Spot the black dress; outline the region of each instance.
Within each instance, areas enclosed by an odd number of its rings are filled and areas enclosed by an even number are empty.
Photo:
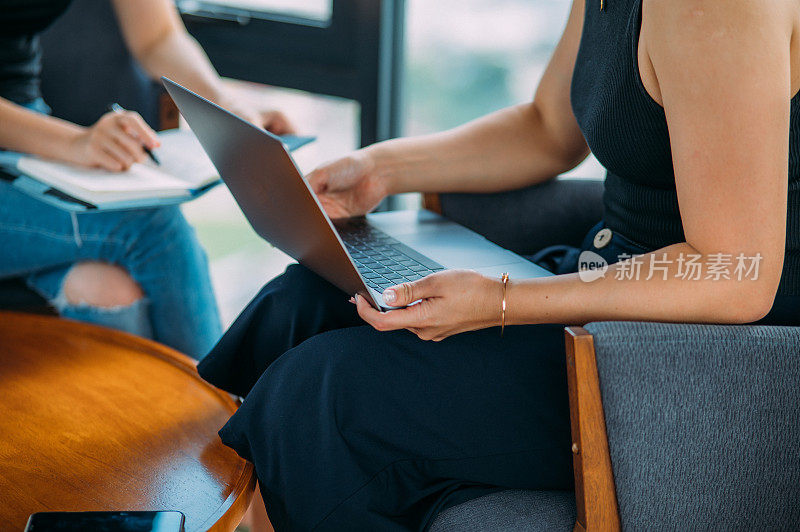
[[[510,326],[502,339],[497,328],[461,334],[437,343],[423,342],[407,331],[380,333],[363,324],[345,294],[297,264],[263,288],[199,367],[202,377],[247,399],[219,434],[224,442],[255,464],[267,511],[277,530],[423,530],[444,506],[499,489],[570,489],[572,480],[563,326],[555,325]],[[608,219],[588,234],[583,246],[614,263],[621,254],[639,254],[683,240],[665,115],[640,84],[636,57],[642,0],[614,0],[601,13],[597,0],[588,0],[581,44],[573,78],[572,99],[575,115],[593,151],[609,170],[605,201]],[[797,263],[790,258],[775,309],[765,322],[798,323]],[[792,175],[787,258],[795,256],[800,228],[797,212],[798,101],[792,100]],[[577,271],[577,250],[570,251],[556,267],[558,273]],[[594,236],[601,227],[611,231],[611,242],[595,248]]]

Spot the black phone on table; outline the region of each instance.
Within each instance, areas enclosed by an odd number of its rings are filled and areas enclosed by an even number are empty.
[[[43,512],[31,514],[24,532],[83,532],[87,531],[100,532],[184,532],[185,515],[178,511],[112,511],[108,512]]]

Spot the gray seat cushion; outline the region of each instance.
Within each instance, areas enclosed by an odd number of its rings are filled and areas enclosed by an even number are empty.
[[[598,322],[585,326],[594,338],[602,398],[622,527],[626,530],[651,529],[656,522],[661,530],[798,530],[800,515],[800,327],[707,325],[615,322]]]
[[[570,491],[544,491],[506,490],[483,496],[446,509],[436,519],[430,528],[429,532],[511,532],[562,531],[567,532],[573,529],[576,519],[576,511],[574,493]]]
[[[602,180],[590,179],[559,178],[519,190],[490,194],[441,194],[440,198],[443,215],[479,233],[502,247],[523,255],[530,255],[548,246],[559,244],[579,246],[589,230],[602,219],[603,209],[602,199],[604,184]]]

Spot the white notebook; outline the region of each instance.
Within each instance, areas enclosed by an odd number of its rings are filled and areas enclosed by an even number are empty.
[[[78,199],[97,205],[108,203],[158,198],[171,198],[190,197],[194,191],[219,180],[216,169],[191,131],[175,129],[158,133],[162,145],[152,151],[162,164],[158,165],[148,158],[143,163],[134,163],[127,172],[111,172],[66,164],[28,156],[21,157],[17,163],[18,170],[31,177]]]

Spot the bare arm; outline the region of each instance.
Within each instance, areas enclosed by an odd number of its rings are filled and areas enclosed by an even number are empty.
[[[230,97],[223,86],[218,74],[197,41],[188,34],[172,0],[112,0],[127,47],[149,75],[156,79],[167,76],[212,101],[277,134],[293,133],[293,127],[281,113],[274,111],[261,112],[242,105]]]
[[[582,282],[577,274],[512,282],[509,290],[507,323],[583,323],[596,320],[635,320],[731,323],[756,322],[771,309],[781,275],[784,254],[787,192],[789,111],[792,92],[790,46],[797,7],[787,0],[774,2],[770,11],[744,0],[706,0],[699,9],[695,0],[675,0],[669,3],[645,0],[643,45],[654,70],[669,125],[678,196],[687,241],[642,256],[642,276],[619,280],[616,275],[627,263],[614,264],[604,278],[590,283]],[[381,315],[359,301],[360,314],[378,328],[419,327],[425,322],[424,337],[440,339],[454,333],[498,324],[500,292],[498,280],[487,279],[471,272],[448,272],[397,288],[400,304],[423,297],[423,304]],[[717,254],[733,257],[762,255],[757,277],[708,278],[709,267]],[[680,255],[698,255],[704,272],[700,280],[685,279],[677,275]],[[665,260],[666,272],[658,271],[648,280],[651,259]],[[462,307],[473,309],[465,317]]]
[[[31,111],[0,97],[0,121],[3,125],[0,129],[0,148],[7,150],[29,153],[45,157],[67,161],[71,154],[70,146],[80,135],[85,129],[72,123]]]
[[[573,4],[567,25],[538,87],[533,101],[502,110],[446,132],[419,137],[394,140],[379,144],[367,149],[373,154],[378,173],[383,173],[389,181],[389,193],[412,192],[485,192],[515,189],[547,180],[576,166],[588,155],[589,150],[576,122],[570,103],[570,87],[582,29],[584,0],[577,0]]]
[[[135,162],[144,159],[143,145],[153,148],[159,144],[155,134],[136,113],[107,113],[95,124],[88,128],[26,109],[0,97],[0,148],[13,151],[28,153],[55,160],[92,167],[100,167],[108,170],[119,171],[127,169]]]
[[[379,143],[322,166],[307,176],[308,180],[328,214],[333,218],[361,215],[373,209],[386,195],[408,192],[486,192],[510,190],[545,181],[573,168],[587,156],[589,151],[572,111],[569,97],[573,70],[581,35],[583,19],[583,0],[574,0],[566,28],[539,85],[533,102],[504,109],[449,131],[420,137],[397,139]]]
[[[168,75],[177,82],[190,87],[199,94],[218,103],[224,103],[224,94],[219,77],[201,47],[186,31],[173,2],[166,0],[113,0],[114,6],[123,36],[129,50],[149,75],[157,79],[163,75]]]
[[[767,314],[775,297],[783,265],[787,203],[789,109],[791,96],[790,44],[793,30],[789,2],[774,2],[774,9],[766,10],[742,0],[711,0],[700,9],[692,0],[679,0],[668,3],[645,1],[645,21],[650,31],[643,43],[653,67],[669,125],[679,203],[686,241],[642,257],[646,265],[665,254],[672,263],[665,282],[659,274],[650,279],[618,281],[613,274],[624,265],[615,266],[604,280],[585,284],[572,275],[542,283],[531,281],[514,292],[514,301],[520,310],[514,321],[535,315],[544,321],[579,323],[601,319],[645,319],[658,321],[751,322]],[[716,254],[762,256],[758,280],[685,280],[676,277],[678,255],[700,254],[704,273]]]

